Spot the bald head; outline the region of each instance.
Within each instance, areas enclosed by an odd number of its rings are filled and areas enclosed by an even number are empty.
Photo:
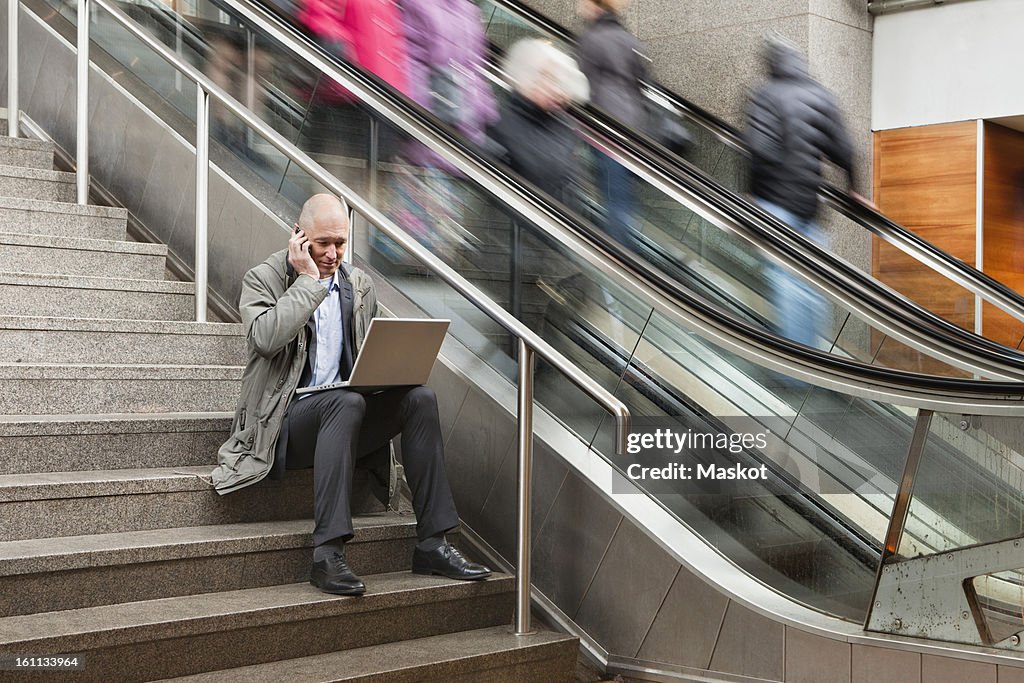
[[[318,194],[309,198],[303,206],[296,225],[302,230],[310,245],[309,250],[310,255],[316,263],[321,279],[332,276],[341,263],[349,236],[348,208],[344,201],[330,194]]]
[[[315,231],[319,225],[336,224],[342,221],[348,222],[348,209],[344,201],[330,194],[318,194],[312,196],[304,203],[297,222],[300,228],[309,236],[311,230]]]

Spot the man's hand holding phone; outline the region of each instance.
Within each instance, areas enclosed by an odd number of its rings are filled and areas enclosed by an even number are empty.
[[[320,278],[319,270],[313,258],[310,253],[311,244],[309,240],[302,229],[296,224],[293,229],[293,233],[289,240],[288,247],[288,261],[299,274],[304,273],[318,279]]]

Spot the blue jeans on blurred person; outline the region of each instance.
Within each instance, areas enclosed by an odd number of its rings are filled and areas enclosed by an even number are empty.
[[[777,319],[776,325],[777,331],[783,337],[810,347],[817,348],[819,335],[825,334],[827,303],[821,292],[806,280],[779,264],[770,261],[767,272],[772,289],[772,297]],[[813,218],[801,217],[790,211],[771,202],[759,198],[755,201],[762,208],[801,234],[823,247],[829,247],[827,238]]]
[[[632,248],[634,241],[634,214],[635,196],[634,177],[630,171],[610,157],[595,150],[596,185],[603,201],[606,214],[605,231],[615,240],[628,248]]]

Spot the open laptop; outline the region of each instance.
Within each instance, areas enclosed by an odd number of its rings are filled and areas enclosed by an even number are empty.
[[[377,391],[393,387],[421,385],[427,381],[451,320],[441,319],[373,318],[370,323],[365,339],[355,361],[349,380],[334,383],[300,388],[295,393],[300,395],[338,388],[345,388],[361,392]]]

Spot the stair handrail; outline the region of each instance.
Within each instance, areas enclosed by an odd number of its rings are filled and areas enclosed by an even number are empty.
[[[197,85],[196,158],[196,273],[197,321],[200,316],[200,291],[202,291],[202,315],[205,320],[206,218],[208,211],[209,134],[209,107],[211,98],[226,108],[317,181],[348,203],[350,225],[357,213],[389,237],[518,340],[517,422],[518,442],[518,464],[516,578],[514,633],[518,636],[531,635],[531,517],[533,446],[533,388],[535,356],[539,355],[614,416],[617,453],[625,453],[631,418],[627,406],[531,330],[423,246],[370,204],[257,117],[198,70],[151,36],[119,8],[107,0],[78,0],[78,107],[76,113],[76,129],[79,135],[77,151],[86,153],[77,159],[77,168],[82,169],[87,155],[88,122],[88,54],[90,5],[94,3],[110,14],[118,23]],[[9,82],[17,83],[17,63],[16,59],[9,62]],[[17,52],[17,28],[7,36]],[[15,18],[21,0],[10,0]],[[200,268],[204,271],[200,285]]]

